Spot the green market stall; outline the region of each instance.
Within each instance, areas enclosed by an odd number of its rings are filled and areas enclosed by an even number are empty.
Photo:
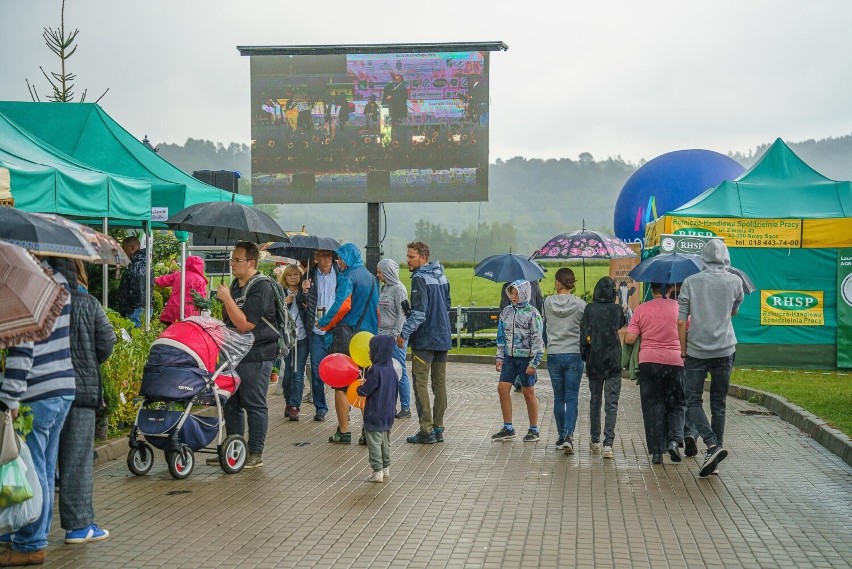
[[[40,139],[82,163],[99,170],[150,181],[151,189],[150,207],[157,208],[157,220],[166,218],[191,205],[204,202],[233,200],[248,205],[253,203],[251,196],[236,195],[206,184],[186,174],[153,152],[109,116],[99,105],[92,103],[66,103],[0,102],[0,112]]]
[[[829,180],[803,162],[781,139],[777,139],[758,162],[736,180],[723,182],[649,224],[646,229],[646,247],[658,246],[662,234],[713,236],[723,237],[730,250],[732,264],[748,273],[759,290],[746,296],[739,313],[733,320],[738,341],[737,365],[823,368],[852,367],[852,297],[848,304],[843,299],[844,277],[852,292],[852,278],[844,276],[852,271],[852,212],[852,182]]]

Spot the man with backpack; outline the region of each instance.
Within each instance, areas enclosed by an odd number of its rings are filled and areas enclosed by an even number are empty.
[[[262,454],[268,427],[268,415],[267,394],[271,370],[278,353],[279,332],[276,328],[277,316],[274,287],[276,283],[267,277],[258,273],[259,251],[254,243],[240,242],[235,245],[230,261],[233,278],[230,287],[220,284],[217,289],[217,298],[223,302],[223,320],[227,326],[243,333],[250,331],[254,337],[254,345],[236,369],[241,381],[240,387],[234,395],[229,398],[225,406],[225,421],[228,434],[244,435],[246,419],[249,433],[247,444],[249,454],[245,463],[245,468],[263,467]],[[219,465],[218,458],[211,458],[206,463],[213,465]]]

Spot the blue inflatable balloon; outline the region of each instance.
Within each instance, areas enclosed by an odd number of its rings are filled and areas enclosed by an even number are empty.
[[[715,187],[723,181],[736,179],[745,171],[744,167],[733,159],[713,151],[698,149],[671,152],[657,157],[640,167],[626,182],[617,199],[614,215],[614,230],[617,237],[627,242],[644,242],[645,224],[666,213],[683,205],[706,190]]]

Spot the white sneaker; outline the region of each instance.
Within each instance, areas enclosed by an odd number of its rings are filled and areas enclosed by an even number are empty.
[[[385,467],[382,472],[383,472],[383,478],[385,481],[390,480],[390,469],[389,467]]]
[[[365,481],[376,483],[383,483],[384,479],[384,474],[382,469],[377,471],[373,471],[370,476]]]
[[[597,454],[601,452],[602,445],[598,442],[592,442],[590,441],[589,445],[590,449],[593,454]]]
[[[614,454],[613,450],[611,446],[604,446],[602,450],[602,457],[605,458],[613,459],[614,458]]]

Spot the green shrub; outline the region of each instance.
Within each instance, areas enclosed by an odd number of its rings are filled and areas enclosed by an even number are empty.
[[[164,328],[158,321],[152,321],[150,332],[135,328],[132,322],[122,317],[114,311],[108,310],[107,315],[115,330],[118,340],[112,355],[101,367],[104,397],[106,404],[105,414],[107,415],[109,435],[114,436],[134,422],[138,406],[134,401],[139,393],[143,369],[153,342]]]

